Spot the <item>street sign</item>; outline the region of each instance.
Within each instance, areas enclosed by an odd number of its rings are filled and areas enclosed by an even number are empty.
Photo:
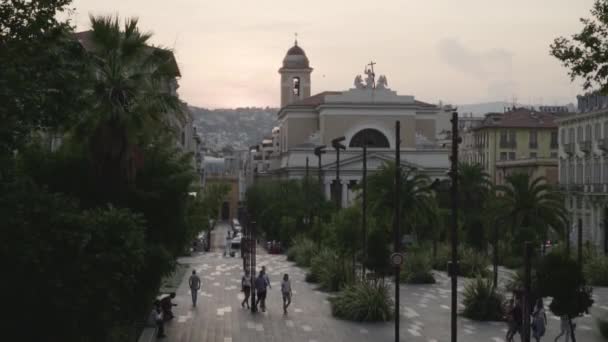
[[[390,258],[392,266],[397,267],[402,265],[404,261],[404,255],[400,253],[393,253]]]

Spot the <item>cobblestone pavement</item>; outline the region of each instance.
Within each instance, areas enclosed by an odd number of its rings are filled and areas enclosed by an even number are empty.
[[[266,265],[273,286],[268,292],[267,312],[252,314],[249,310],[241,308],[240,303],[243,297],[240,288],[242,262],[240,258],[223,257],[221,249],[213,252],[181,259],[180,262],[189,265],[190,269],[196,269],[203,282],[197,307],[192,307],[188,286],[188,272],[178,290],[175,309],[176,318],[167,325],[167,341],[185,342],[280,341],[297,342],[346,341],[350,342],[365,341],[393,341],[393,323],[363,324],[337,320],[331,316],[328,294],[316,290],[314,285],[304,282],[305,270],[295,266],[281,255],[269,255],[261,252],[258,256],[258,266]],[[401,341],[449,341],[450,297],[449,277],[439,273],[437,285],[401,286]],[[459,316],[458,321],[459,341],[485,341],[498,342],[503,341],[506,330],[505,324],[500,322],[474,322]],[[578,340],[586,342],[602,341],[591,316],[576,319]],[[288,315],[283,315],[279,281],[283,273],[288,273],[292,279],[293,299]],[[543,340],[552,341],[559,329],[559,319],[548,312],[549,323],[547,334]],[[608,298],[608,288],[595,290],[596,310],[608,310],[602,301]],[[218,229],[216,238],[224,237],[226,227],[222,226]],[[460,282],[460,295],[463,288]]]

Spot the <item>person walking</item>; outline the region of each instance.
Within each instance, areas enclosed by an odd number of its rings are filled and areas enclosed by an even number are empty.
[[[284,274],[283,279],[281,283],[281,289],[283,301],[283,307],[285,316],[287,313],[287,307],[291,304],[292,292],[291,285],[288,274]]]
[[[266,279],[264,269],[262,269],[259,273],[259,274],[255,281],[256,295],[257,295],[256,306],[260,305],[259,306],[262,312],[266,312],[266,305],[265,305],[267,290],[268,283]]]
[[[512,342],[514,337],[517,332],[522,336],[522,325],[523,313],[521,304],[520,299],[516,297],[513,302],[515,303],[510,312],[510,320],[509,329],[506,336],[506,342]]]
[[[265,266],[262,266],[261,269],[264,275],[264,278],[266,282],[268,288],[272,289],[268,274],[267,274]]]
[[[560,318],[560,333],[555,337],[554,341],[557,342],[560,337],[565,335],[565,342],[569,342],[571,334],[571,330],[570,321],[568,315],[562,315]]]
[[[536,342],[540,342],[541,338],[545,334],[547,322],[547,319],[544,307],[543,299],[539,298],[537,301],[536,308],[532,316],[532,323],[533,337],[535,338]]]
[[[249,300],[251,292],[251,280],[252,280],[249,274],[249,271],[246,271],[241,280],[242,284],[242,291],[244,294],[244,298],[241,304],[243,308],[244,307],[246,306],[248,310],[250,308],[249,304]]]
[[[197,301],[197,293],[201,286],[201,281],[197,274],[196,275],[196,270],[193,270],[191,275],[189,279],[189,285],[191,292],[192,299],[192,303],[193,307],[196,307]]]
[[[228,256],[229,252],[230,252],[231,242],[230,232],[228,231],[226,236],[225,243],[224,255],[225,257]]]
[[[153,318],[157,327],[157,338],[162,338],[166,337],[165,333],[164,332],[164,317],[160,302],[161,301],[157,300],[154,303],[154,308],[152,314],[153,314]]]

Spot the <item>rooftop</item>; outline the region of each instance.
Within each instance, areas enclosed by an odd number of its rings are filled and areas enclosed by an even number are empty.
[[[518,108],[511,111],[503,113],[487,113],[483,123],[476,129],[493,128],[557,128],[557,123],[555,122],[556,116],[550,113],[542,112],[537,111],[525,108]]]

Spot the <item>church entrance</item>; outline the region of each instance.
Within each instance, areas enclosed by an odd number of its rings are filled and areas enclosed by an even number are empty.
[[[227,221],[229,218],[230,211],[228,202],[223,202],[221,212],[221,219],[225,221]]]

